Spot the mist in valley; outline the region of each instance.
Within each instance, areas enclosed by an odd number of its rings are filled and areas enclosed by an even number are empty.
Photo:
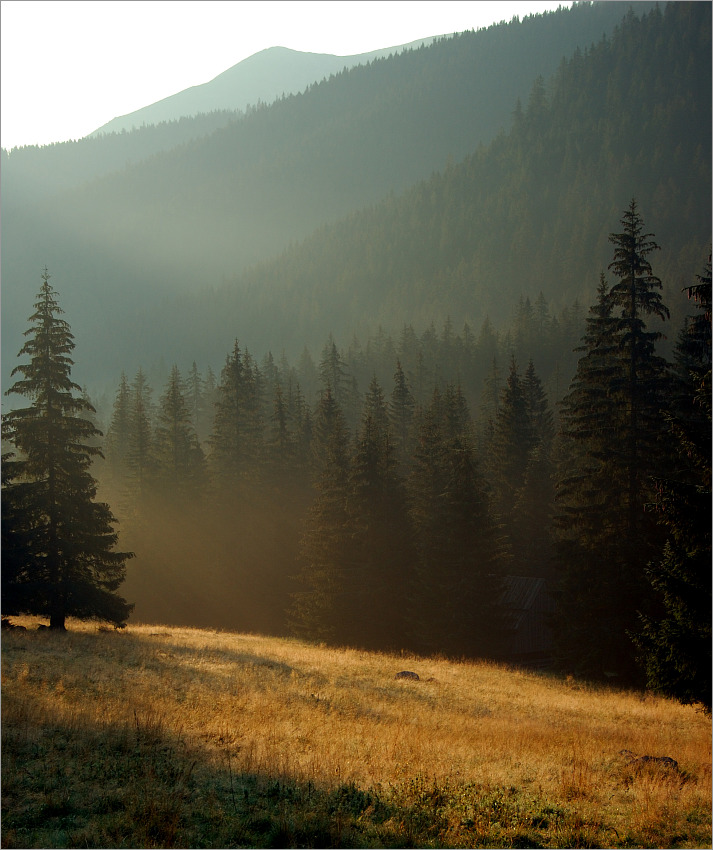
[[[701,575],[710,492],[704,433],[709,424],[711,171],[710,3],[595,3],[443,38],[340,70],[269,102],[201,110],[128,131],[100,132],[77,142],[3,152],[3,379],[8,389],[26,333],[40,270],[52,279],[77,347],[56,349],[61,366],[68,352],[103,435],[91,434],[104,456],[87,464],[115,518],[127,572],[119,592],[134,606],[131,621],[299,637],[323,644],[548,665],[586,677],[675,690],[657,664],[668,621],[666,584],[679,566],[692,578],[691,623],[701,620],[696,600],[710,601],[709,579]],[[25,500],[33,450],[32,417],[11,397],[5,442],[16,450],[7,467],[8,538],[20,594],[12,614],[28,613],[26,537],[35,534],[37,503]],[[681,487],[694,503],[690,525],[676,496]],[[36,406],[45,403],[41,389],[19,384]],[[76,471],[85,495],[93,492],[84,467]]]

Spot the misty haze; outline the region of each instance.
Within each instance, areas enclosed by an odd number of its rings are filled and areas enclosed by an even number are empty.
[[[2,150],[2,418],[3,846],[178,846],[699,847],[710,841],[711,581],[711,3],[585,3],[488,27],[348,57],[271,47],[233,66],[213,80],[116,118],[79,141]]]

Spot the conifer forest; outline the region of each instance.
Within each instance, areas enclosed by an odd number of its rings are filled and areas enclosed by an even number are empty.
[[[60,631],[71,616],[123,626],[128,620],[296,637],[324,645],[543,666],[583,679],[646,688],[711,711],[711,4],[586,4],[449,38],[342,72],[271,104],[42,148],[3,151],[3,318],[2,611],[4,624],[20,614],[39,614]],[[481,61],[511,57],[502,80],[480,75],[472,109],[464,100]],[[41,198],[38,177],[45,168],[52,192]],[[507,108],[492,127],[485,120],[497,104]],[[522,618],[537,610],[530,633]]]

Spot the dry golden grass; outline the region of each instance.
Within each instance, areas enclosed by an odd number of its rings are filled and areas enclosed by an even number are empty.
[[[2,645],[3,797],[3,846],[130,846],[160,846],[355,845],[378,846],[605,846],[703,847],[711,845],[711,730],[709,718],[692,708],[647,694],[596,688],[544,675],[482,663],[466,663],[317,647],[294,640],[136,624],[121,632],[97,630],[96,625],[71,622],[66,636],[33,631],[30,619],[27,632],[4,632]],[[148,797],[153,777],[162,784],[160,823],[154,832],[131,832],[127,817],[150,822],[155,815],[126,797],[127,776],[98,763],[74,790],[86,759],[109,739],[131,766],[139,756],[155,766],[138,774]],[[637,769],[619,754],[623,750],[676,759],[678,772],[653,763]],[[92,823],[91,812],[101,815],[108,787],[113,789],[115,830]],[[35,775],[44,766],[66,782],[65,803],[60,780],[42,784]],[[33,792],[47,817],[24,811]],[[393,679],[398,670],[416,670],[419,682]],[[96,801],[88,809],[68,800],[71,792]],[[170,771],[157,756],[161,746],[172,758]],[[254,815],[259,808],[269,820],[261,832]],[[201,828],[200,811],[211,814]]]

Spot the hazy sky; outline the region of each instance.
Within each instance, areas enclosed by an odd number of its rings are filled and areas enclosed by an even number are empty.
[[[0,7],[1,62],[0,141],[3,148],[81,138],[117,116],[126,114],[191,86],[205,83],[248,56],[268,47],[283,46],[302,51],[350,55],[410,42],[425,37],[484,27],[500,21],[570,5],[570,1],[490,2],[467,0],[318,0],[314,2],[271,0],[2,0]]]

